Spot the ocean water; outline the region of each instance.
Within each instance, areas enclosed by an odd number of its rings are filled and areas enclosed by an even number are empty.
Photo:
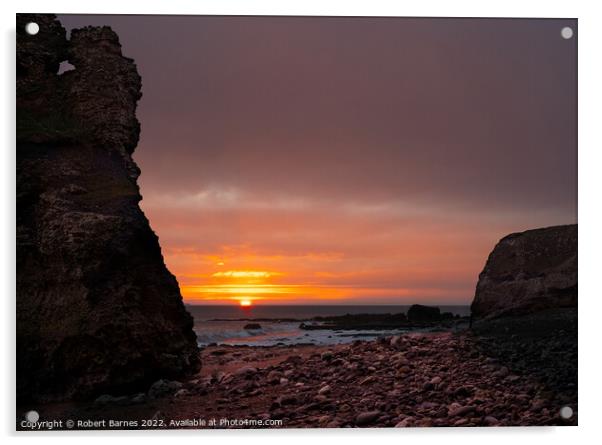
[[[281,306],[259,305],[250,307],[228,306],[212,306],[188,305],[187,309],[194,318],[194,328],[200,346],[205,346],[212,343],[234,345],[260,346],[306,344],[322,345],[348,343],[358,339],[372,340],[381,336],[393,335],[408,332],[408,329],[380,330],[301,330],[298,325],[303,321],[308,321],[317,316],[332,316],[350,314],[386,314],[407,313],[409,305],[390,306],[386,305],[327,306],[323,305],[309,306]],[[469,306],[441,306],[441,311],[466,316],[470,314]],[[262,327],[258,330],[245,330],[244,326],[251,322],[258,322]]]

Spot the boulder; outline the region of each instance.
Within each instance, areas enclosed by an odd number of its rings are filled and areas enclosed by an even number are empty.
[[[245,330],[258,330],[262,329],[261,325],[258,323],[248,323],[242,328]]]
[[[158,398],[175,393],[177,391],[183,387],[182,383],[175,381],[171,381],[162,379],[155,382],[150,388],[148,392],[148,397],[152,399]]]
[[[407,317],[410,322],[435,322],[440,320],[441,316],[440,309],[437,307],[427,306],[416,304],[410,307],[407,314]]]

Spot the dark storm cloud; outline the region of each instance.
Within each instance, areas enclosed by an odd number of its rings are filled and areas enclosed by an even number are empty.
[[[144,95],[138,112],[143,128],[141,144],[135,156],[143,168],[143,187],[150,189],[196,192],[207,188],[231,187],[264,194],[285,193],[337,199],[353,195],[355,199],[410,199],[495,207],[519,206],[526,209],[536,206],[561,209],[574,217],[576,188],[575,105],[575,41],[561,39],[560,29],[572,20],[507,20],[233,17],[135,16],[60,16],[67,28],[91,24],[109,24],[119,33],[125,54],[135,59],[143,78]]]

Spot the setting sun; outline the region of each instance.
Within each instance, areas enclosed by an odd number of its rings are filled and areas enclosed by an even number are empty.
[[[241,300],[239,304],[240,304],[241,307],[248,307],[252,305],[252,304],[251,300]]]

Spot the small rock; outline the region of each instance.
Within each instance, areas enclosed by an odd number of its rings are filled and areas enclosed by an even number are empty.
[[[219,371],[214,374],[214,378],[217,383],[219,383],[225,378],[226,374],[226,373],[222,371]]]
[[[144,393],[138,393],[132,397],[131,402],[134,404],[142,404],[146,402],[147,400],[146,394]]]
[[[325,423],[329,422],[331,418],[327,415],[325,415],[318,418],[318,422],[322,424]]]
[[[181,382],[175,381],[171,381],[162,379],[155,382],[150,388],[148,392],[149,398],[158,398],[170,394],[174,393],[183,386]]]
[[[320,358],[325,361],[329,361],[333,358],[333,354],[332,351],[326,351],[322,353],[320,357],[322,357]]]
[[[499,425],[499,420],[496,418],[492,416],[486,416],[484,419],[484,423],[488,426],[495,426]]]
[[[423,386],[423,391],[430,391],[435,388],[433,387],[436,385],[434,385],[430,382],[426,382]]]
[[[430,381],[431,384],[436,386],[437,385],[441,383],[442,379],[442,378],[438,376],[434,376]]]
[[[248,323],[242,328],[245,330],[258,330],[262,329],[261,325],[258,323]]]
[[[368,412],[363,412],[358,415],[357,416],[355,420],[355,424],[359,426],[367,425],[368,424],[372,423],[380,416],[381,412],[379,411],[370,411]]]
[[[175,398],[177,398],[185,396],[189,394],[189,391],[185,389],[178,389],[174,395]]]
[[[454,395],[458,397],[468,397],[472,395],[473,393],[473,389],[467,386],[463,386],[458,388],[454,391]]]
[[[402,420],[395,425],[396,428],[403,428],[411,426],[413,424],[414,418],[410,416],[411,417],[407,417]]]
[[[279,371],[273,370],[268,373],[268,374],[266,378],[267,382],[271,384],[276,384],[280,382],[280,379],[282,375]]]
[[[298,403],[298,398],[294,395],[283,395],[279,400],[279,404],[282,405],[293,405]]]
[[[376,381],[376,377],[374,376],[369,376],[363,379],[359,382],[360,385],[364,385]]]
[[[234,375],[239,376],[249,376],[254,374],[257,373],[257,368],[250,366],[245,366],[241,368],[234,372]]]
[[[332,388],[328,385],[324,385],[326,386],[321,387],[318,392],[319,395],[324,395],[330,393],[331,389]]]
[[[475,406],[470,405],[466,406],[460,406],[462,405],[455,406],[453,406],[458,404],[452,404],[448,410],[448,414],[450,417],[463,416],[475,410]]]

